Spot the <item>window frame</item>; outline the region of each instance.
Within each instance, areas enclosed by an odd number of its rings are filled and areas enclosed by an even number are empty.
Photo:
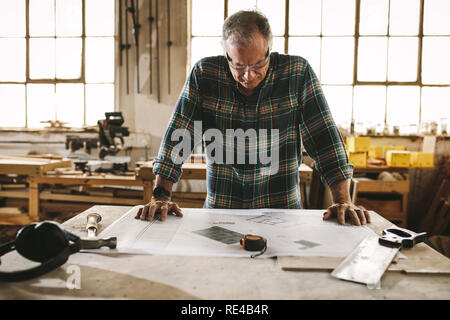
[[[56,84],[83,84],[83,123],[82,127],[86,127],[86,116],[87,112],[86,101],[86,85],[91,84],[112,84],[116,89],[116,76],[113,82],[86,82],[86,57],[85,53],[86,49],[86,38],[91,38],[86,35],[86,0],[81,0],[81,15],[82,19],[80,36],[58,36],[55,31],[55,36],[30,36],[30,0],[25,0],[25,37],[20,36],[0,36],[0,39],[25,39],[25,65],[25,81],[0,81],[0,85],[14,84],[25,85],[25,107],[24,126],[15,128],[22,128],[36,130],[41,130],[45,128],[29,127],[28,110],[28,103],[27,84],[46,84],[53,85],[56,93]],[[62,79],[56,77],[56,73],[54,79],[50,78],[46,79],[44,78],[34,79],[30,77],[30,39],[55,39],[55,43],[57,38],[62,39],[66,39],[70,38],[75,39],[81,39],[81,65],[80,78]],[[113,35],[103,36],[97,35],[91,37],[96,38],[113,38],[116,43],[116,29]],[[115,43],[114,46],[114,61],[116,61],[117,55]],[[114,12],[116,13],[117,9],[117,5],[116,0],[114,0]],[[114,25],[116,25],[116,14],[114,15]],[[56,13],[56,0],[54,2],[54,9]],[[116,66],[114,64],[113,68],[115,73]],[[0,130],[7,128],[0,126]],[[114,92],[114,101],[117,95]]]
[[[323,38],[338,37],[353,37],[354,42],[353,71],[353,80],[351,84],[331,84],[333,83],[322,84],[325,86],[351,86],[353,94],[352,101],[352,110],[351,119],[348,120],[349,124],[354,117],[355,104],[354,91],[356,86],[385,86],[386,90],[386,99],[384,107],[384,126],[390,125],[387,122],[388,106],[387,95],[389,87],[396,86],[414,86],[419,87],[419,98],[418,133],[422,125],[422,88],[429,87],[450,87],[450,84],[424,84],[422,78],[423,44],[423,39],[427,37],[450,37],[450,34],[446,35],[424,35],[424,12],[425,0],[419,0],[419,29],[417,35],[389,35],[389,28],[390,18],[388,18],[387,30],[385,35],[365,35],[361,36],[359,30],[360,26],[361,0],[355,0],[355,29],[353,35],[332,36],[324,35],[321,28],[320,35],[296,35],[294,36],[289,34],[289,16],[290,0],[284,0],[285,9],[284,34],[284,53],[288,55],[289,42],[290,38],[305,38],[312,37],[319,38],[321,43],[320,48],[320,64],[322,67],[322,42]],[[390,81],[386,73],[386,81],[366,81],[358,80],[358,64],[359,40],[363,37],[386,37],[388,42],[390,38],[400,37],[405,38],[418,38],[417,65],[417,76],[415,81]],[[189,0],[189,29],[188,68],[188,72],[192,67],[191,57],[192,41],[193,38],[199,38],[216,37],[214,36],[192,36],[192,0]],[[224,0],[224,20],[228,15],[228,0]],[[388,11],[392,1],[388,0]],[[323,11],[323,0],[321,0],[321,7]],[[315,70],[320,74],[320,70]]]

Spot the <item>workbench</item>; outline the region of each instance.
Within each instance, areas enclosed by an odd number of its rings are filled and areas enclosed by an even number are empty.
[[[206,182],[207,174],[207,163],[200,161],[194,162],[187,162],[183,164],[183,171],[180,179],[202,180]],[[306,185],[310,184],[312,179],[313,169],[304,163],[301,163],[298,170],[300,182],[300,189],[303,206],[306,198]],[[153,161],[147,161],[145,162],[140,162],[139,167],[136,171],[136,176],[144,181],[152,181],[156,178],[153,172]],[[196,200],[189,202],[188,198],[195,199],[195,194],[188,194],[176,193],[172,195],[172,200],[178,203],[184,202],[188,205],[192,203],[194,205]],[[201,195],[203,202],[206,197],[206,192]],[[151,199],[151,192],[149,196]]]
[[[234,258],[150,255],[112,255],[88,253],[76,253],[70,257],[66,264],[39,278],[18,283],[1,283],[0,288],[0,299],[123,299],[172,299],[265,300],[306,299],[310,300],[339,299],[361,300],[370,299],[416,299],[420,300],[439,299],[450,300],[450,274],[407,274],[389,271],[382,276],[381,289],[368,289],[365,285],[344,281],[331,277],[330,270],[316,270],[286,271],[282,269],[278,258]],[[103,219],[100,224],[100,232],[132,207],[104,206],[96,205],[62,224],[67,230],[82,236],[86,236],[85,228],[87,213],[94,211],[101,213]],[[9,270],[25,268],[28,262],[13,252],[5,256],[3,269],[8,264]],[[376,232],[391,224],[373,211],[371,227]],[[434,250],[422,243],[421,250],[438,254]],[[77,273],[79,277],[79,290],[71,280]]]
[[[46,164],[46,170],[24,171],[23,160],[19,167],[21,171],[11,170],[11,166],[3,167],[0,161],[0,173],[18,173],[26,176],[27,188],[12,190],[0,190],[0,198],[7,198],[28,199],[28,214],[0,214],[0,224],[24,225],[40,219],[40,200],[49,200],[69,203],[74,202],[90,203],[114,205],[138,205],[150,202],[154,185],[155,176],[153,172],[153,165],[151,161],[141,163],[135,174],[125,176],[110,174],[83,175],[57,174],[49,172],[55,165]],[[43,185],[79,186],[85,188],[112,186],[133,187],[142,187],[141,197],[118,197],[102,195],[64,194],[51,192],[50,190],[42,190]],[[202,207],[206,196],[205,192],[174,192],[171,198],[181,206],[190,207]],[[183,172],[179,179],[203,180],[206,184],[206,163],[186,163],[182,165]],[[302,197],[305,198],[305,185],[310,183],[313,169],[302,163],[299,169]],[[70,160],[62,163],[66,166],[71,166]],[[44,161],[40,159],[33,162]]]

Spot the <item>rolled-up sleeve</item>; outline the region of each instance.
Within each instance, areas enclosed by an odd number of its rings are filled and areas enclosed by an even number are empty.
[[[321,180],[325,185],[330,186],[340,181],[350,179],[353,174],[353,165],[349,163],[345,145],[330,110],[322,90],[320,83],[310,65],[307,63],[299,88],[299,109],[300,119],[299,123],[303,144],[307,153],[315,162],[316,168],[321,175]]]
[[[177,101],[159,150],[158,155],[153,162],[153,171],[155,175],[159,175],[166,179],[175,183],[178,181],[182,173],[182,164],[192,151],[194,147],[194,121],[202,119],[199,115],[199,107],[201,104],[201,98],[199,84],[201,77],[201,65],[199,61],[193,68],[189,76]],[[180,143],[184,143],[179,139],[190,139],[189,151],[184,149],[181,157],[180,153]],[[171,137],[177,137],[176,139]]]

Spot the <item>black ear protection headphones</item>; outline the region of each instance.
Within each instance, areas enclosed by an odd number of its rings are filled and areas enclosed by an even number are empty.
[[[19,271],[7,272],[0,272],[0,281],[22,281],[37,277],[51,271],[64,264],[68,259],[70,255],[79,251],[81,247],[81,242],[79,237],[66,231],[60,224],[52,221],[44,221],[27,225],[19,230],[14,241],[9,242],[0,246],[0,257],[9,252],[15,250],[24,257],[30,260],[41,263],[40,265],[29,269]]]

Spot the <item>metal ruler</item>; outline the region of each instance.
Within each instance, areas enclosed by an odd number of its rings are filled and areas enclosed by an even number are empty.
[[[379,245],[379,237],[376,235],[372,235],[365,238],[333,271],[331,275],[337,278],[341,279],[365,284],[369,286],[377,286],[382,276],[398,252],[400,248],[391,248]]]
[[[412,231],[394,226],[383,230],[383,236],[372,235],[367,237],[330,273],[334,277],[341,279],[365,284],[369,287],[373,288],[378,286],[382,276],[401,248],[412,248],[418,243],[424,241],[426,237],[426,233],[416,233]]]

